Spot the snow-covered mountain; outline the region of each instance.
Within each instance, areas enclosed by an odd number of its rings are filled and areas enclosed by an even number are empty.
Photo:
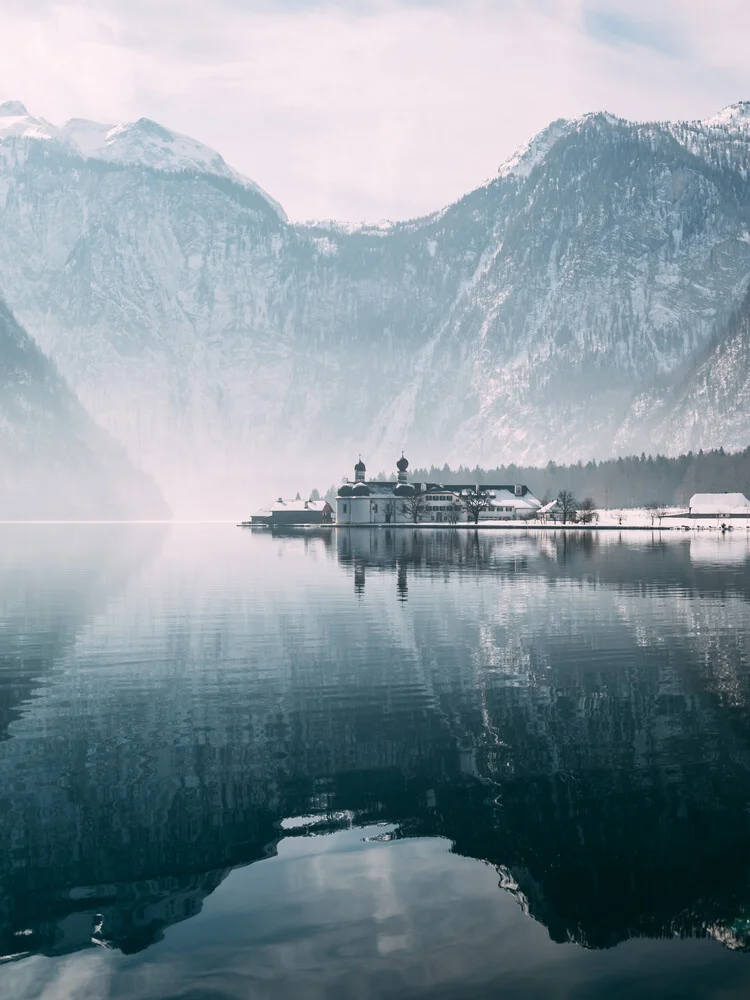
[[[680,448],[668,419],[685,378],[701,358],[712,381],[711,346],[729,324],[750,280],[750,104],[739,103],[702,122],[634,124],[603,113],[556,121],[501,166],[495,177],[451,206],[424,219],[378,226],[292,225],[271,197],[227,166],[214,151],[147,120],[116,126],[74,120],[58,129],[11,101],[0,107],[0,287],[43,349],[53,358],[89,410],[162,485],[177,511],[237,514],[238,505],[284,489],[320,485],[346,471],[352,456],[361,450],[371,468],[389,467],[403,446],[421,463],[586,460],[620,451]],[[723,443],[723,412],[698,407],[689,437],[694,446]],[[738,406],[730,443],[750,442],[750,418]]]
[[[55,369],[15,320],[5,304],[0,299],[0,519],[164,518],[168,510],[153,480],[134,469],[121,446],[95,425]]]

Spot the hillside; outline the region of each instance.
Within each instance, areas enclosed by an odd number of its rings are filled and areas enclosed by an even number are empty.
[[[121,446],[95,425],[53,366],[16,321],[7,306],[0,299],[0,520],[165,518],[170,513],[153,480],[133,468]]]

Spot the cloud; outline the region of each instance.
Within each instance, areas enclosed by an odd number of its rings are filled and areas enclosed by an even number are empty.
[[[0,48],[0,93],[23,100],[32,112],[58,122],[74,115],[114,121],[146,115],[210,144],[283,203],[291,217],[404,218],[429,211],[453,200],[491,174],[514,148],[555,118],[601,108],[636,119],[700,117],[750,93],[750,72],[742,43],[750,31],[750,5],[724,0],[707,5],[701,0],[521,0],[352,0],[345,2],[242,3],[230,0],[147,3],[143,0],[86,0],[73,4],[22,0],[15,8],[6,1]]]

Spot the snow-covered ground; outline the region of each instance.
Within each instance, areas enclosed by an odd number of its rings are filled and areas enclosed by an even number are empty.
[[[750,530],[750,519],[730,518],[723,516],[708,518],[690,517],[685,507],[663,507],[656,512],[642,508],[629,508],[602,510],[597,512],[598,518],[597,524],[602,527],[617,526],[647,528],[662,528],[699,531],[720,531],[722,524],[731,525],[733,530]]]
[[[534,529],[551,530],[557,529],[574,530],[605,529],[682,530],[700,532],[721,532],[723,525],[731,526],[731,530],[750,533],[750,519],[720,517],[714,518],[694,518],[689,516],[685,508],[665,507],[656,512],[642,508],[627,508],[600,510],[596,512],[595,520],[588,524],[570,523],[564,525],[559,521],[493,519],[482,519],[477,526],[472,522],[464,522],[454,525],[423,520],[419,522],[419,527],[494,528]],[[407,523],[394,526],[398,527],[414,526]]]

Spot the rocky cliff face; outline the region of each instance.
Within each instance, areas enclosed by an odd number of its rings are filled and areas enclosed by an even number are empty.
[[[271,198],[202,145],[145,120],[115,127],[77,121],[56,129],[15,103],[0,110],[0,283],[13,306],[94,415],[162,485],[177,511],[238,513],[237,503],[275,491],[339,476],[357,449],[376,467],[389,466],[402,446],[429,462],[541,462],[605,456],[624,450],[677,450],[688,437],[692,446],[746,444],[750,437],[749,411],[716,396],[712,408],[697,407],[688,436],[675,437],[686,374],[700,362],[711,385],[715,363],[709,347],[730,321],[750,279],[750,131],[747,105],[739,104],[704,122],[633,124],[602,113],[554,123],[501,167],[496,177],[448,208],[425,219],[383,227],[293,226]],[[259,471],[280,460],[294,462],[274,469],[273,488],[258,481]]]
[[[658,385],[638,399],[637,407],[651,416],[650,434],[654,450],[669,451],[683,451],[722,447],[733,452],[745,448],[750,436],[750,292],[727,322],[720,327],[703,350],[697,351],[690,361],[665,384]]]
[[[5,304],[0,299],[0,519],[158,518],[168,516],[168,509],[153,480],[133,468],[121,445],[96,426],[54,367],[15,320]]]

